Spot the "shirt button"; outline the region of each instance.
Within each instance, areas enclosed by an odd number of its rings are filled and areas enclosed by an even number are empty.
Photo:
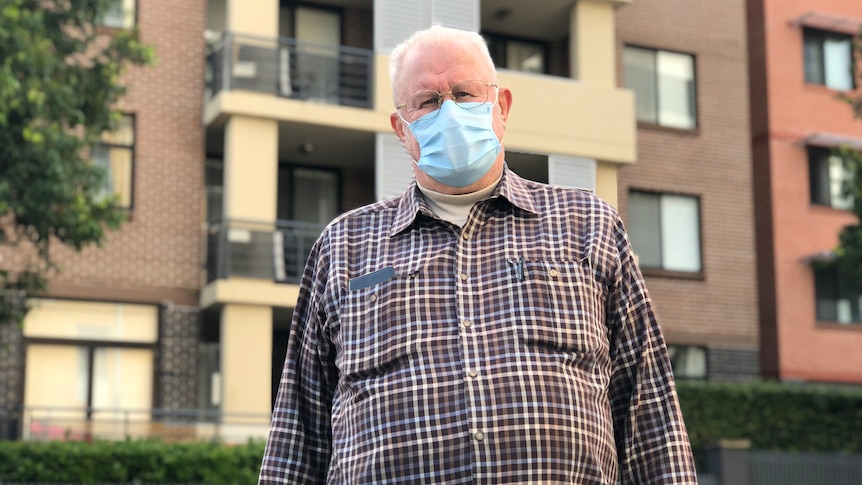
[[[557,277],[559,273],[558,272],[556,269],[551,269],[549,273],[550,277],[555,278]]]
[[[465,240],[469,240],[470,236],[469,233],[465,232],[462,233],[462,238]]]
[[[468,372],[468,376],[472,378],[476,378],[478,376],[478,372],[474,370],[472,370]]]
[[[465,273],[461,273],[459,276],[459,277],[462,281],[466,281],[468,279],[468,275]]]
[[[462,321],[463,326],[469,328],[470,326],[471,328],[472,322],[468,320],[463,320],[465,321]]]
[[[376,294],[371,294],[369,297],[369,299],[372,303],[377,301],[377,297],[378,298]]]
[[[478,432],[474,434],[476,441],[483,441],[484,437],[484,435],[482,432]]]

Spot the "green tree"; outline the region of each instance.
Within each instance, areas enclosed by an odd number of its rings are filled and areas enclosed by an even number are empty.
[[[118,229],[127,216],[115,199],[104,195],[103,186],[104,173],[90,163],[88,148],[98,141],[103,131],[115,129],[120,117],[116,104],[126,91],[120,80],[125,68],[131,65],[146,66],[153,61],[153,49],[140,43],[137,29],[112,29],[101,26],[99,20],[117,4],[117,0],[0,0],[0,248],[14,248],[14,258],[0,259],[0,323],[20,322],[26,312],[24,298],[38,294],[46,289],[50,275],[60,269],[50,251],[52,245],[60,244],[79,251],[86,246],[102,244],[107,230]]]

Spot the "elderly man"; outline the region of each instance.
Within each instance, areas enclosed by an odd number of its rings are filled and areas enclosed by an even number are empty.
[[[392,52],[390,70],[396,108],[390,123],[412,159],[415,179],[403,195],[342,214],[327,227],[314,247],[305,270],[289,338],[287,354],[260,477],[260,484],[479,483],[675,484],[696,482],[691,450],[677,400],[666,348],[619,215],[612,207],[589,193],[524,180],[507,168],[501,143],[512,104],[512,91],[500,85],[487,48],[479,34],[438,27],[416,33]]]

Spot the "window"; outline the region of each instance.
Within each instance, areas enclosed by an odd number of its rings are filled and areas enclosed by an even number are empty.
[[[541,42],[509,38],[487,34],[485,36],[493,61],[497,67],[519,71],[541,74],[547,74],[547,45]]]
[[[136,22],[136,0],[112,0],[111,6],[102,19],[102,25],[113,28],[122,29],[128,29],[133,27]]]
[[[812,204],[829,206],[838,209],[851,209],[853,205],[853,198],[851,194],[845,194],[844,185],[853,176],[847,169],[843,158],[828,148],[816,147],[808,147],[810,179],[810,195]]]
[[[696,197],[633,191],[629,195],[629,233],[635,253],[638,254],[640,267],[674,272],[697,273],[702,272],[701,257],[699,207],[699,201]]]
[[[838,268],[833,265],[814,266],[816,302],[816,316],[818,321],[835,322],[842,324],[857,324],[862,323],[862,294],[857,290],[853,289]]]
[[[284,165],[279,168],[277,217],[281,220],[289,220],[324,224],[328,223],[339,214],[339,201],[340,182],[338,172],[330,170],[298,167]]]
[[[133,194],[133,175],[135,132],[135,124],[133,115],[123,115],[116,131],[103,133],[99,144],[93,146],[91,150],[91,159],[93,164],[105,171],[105,178],[103,182],[102,194],[106,196],[113,195],[117,196],[119,206],[128,209],[132,208]]]
[[[214,158],[208,158],[205,163],[205,182],[207,222],[213,224],[221,222],[223,217],[223,163],[222,159]]]
[[[636,98],[637,120],[680,129],[694,129],[696,125],[696,104],[694,58],[692,55],[629,46],[625,46],[623,56],[625,87],[633,90]]]
[[[804,65],[805,79],[807,83],[823,85],[832,89],[845,91],[853,89],[853,54],[852,37],[848,35],[805,28],[804,33]]]
[[[117,437],[117,423],[121,420],[147,423],[150,419],[154,388],[153,379],[159,320],[157,307],[152,305],[42,299],[34,301],[33,309],[27,314],[24,326],[26,345],[24,405],[32,410],[26,432],[35,439],[84,439],[90,437]],[[123,433],[136,434],[134,428],[125,428]]]
[[[696,346],[682,345],[668,345],[668,351],[672,366],[674,376],[679,379],[705,379],[707,376],[707,352],[705,348]]]

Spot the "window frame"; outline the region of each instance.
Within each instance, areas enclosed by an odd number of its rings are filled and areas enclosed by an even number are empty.
[[[857,88],[856,77],[857,67],[857,63],[855,51],[857,46],[853,36],[848,34],[811,27],[803,26],[802,30],[803,70],[803,79],[805,84],[821,86],[828,89],[841,92],[852,91]],[[836,38],[840,38],[849,42],[849,50],[851,71],[848,75],[850,79],[850,88],[846,90],[830,86],[826,82],[827,62],[824,50],[824,42],[828,37]],[[817,41],[819,60],[819,64],[816,68],[822,81],[810,80],[808,74],[808,66],[809,66],[807,53],[808,39],[813,38]]]
[[[113,141],[106,141],[105,137],[116,132],[105,131],[100,137],[100,141],[93,144],[91,149],[107,149],[109,153],[113,149],[126,149],[130,152],[129,161],[129,187],[128,185],[129,200],[128,207],[118,201],[118,206],[125,210],[130,211],[134,208],[135,194],[136,151],[137,131],[137,122],[136,115],[132,113],[122,113],[122,117],[130,120],[131,132],[131,144],[124,144]],[[110,193],[105,190],[106,196],[117,195],[116,189]],[[92,152],[91,154],[91,163],[93,163]],[[110,171],[105,175],[110,177]]]
[[[114,0],[116,6],[112,6],[103,16],[99,21],[98,24],[102,27],[110,29],[123,30],[134,29],[138,24],[138,0]],[[123,14],[123,23],[119,25],[116,24],[112,25],[106,22],[106,19],[111,10],[112,10],[118,7]],[[127,10],[126,6],[127,2],[131,5]],[[128,26],[126,21],[130,19]]]
[[[683,132],[687,133],[699,131],[700,127],[699,118],[700,114],[698,80],[698,58],[694,53],[649,47],[643,45],[627,43],[623,45],[622,60],[623,87],[630,90],[634,93],[635,89],[627,84],[625,73],[626,69],[625,54],[627,49],[637,49],[651,52],[653,59],[653,67],[655,91],[653,95],[656,108],[656,120],[640,119],[637,114],[637,99],[635,106],[635,116],[639,125]],[[682,127],[662,124],[660,120],[661,105],[659,81],[658,54],[662,52],[686,56],[691,59],[692,90],[691,97],[692,119],[693,123],[691,127]]]
[[[698,381],[706,381],[709,377],[709,350],[706,346],[700,345],[676,344],[669,343],[667,346],[669,359],[672,365],[674,378],[677,380]],[[675,354],[680,350],[685,351],[691,350],[694,349],[702,351],[704,360],[703,371],[703,375],[696,375],[682,374],[678,369],[674,363],[677,357]]]
[[[630,188],[627,199],[629,218],[631,217],[632,207],[631,202],[633,193],[638,193],[659,198],[658,228],[659,232],[659,250],[663,251],[664,245],[661,239],[662,224],[661,215],[661,196],[667,196],[682,197],[692,199],[697,203],[697,227],[696,232],[698,240],[697,251],[699,262],[699,271],[684,271],[664,268],[664,262],[661,267],[643,266],[639,258],[639,266],[643,275],[698,280],[704,280],[706,271],[705,265],[703,235],[703,212],[702,201],[699,195],[677,192],[664,192],[653,190]],[[632,234],[631,230],[633,225],[629,219],[627,226],[630,238]],[[636,250],[632,242],[633,250],[637,256]]]
[[[498,69],[504,69],[522,73],[538,75],[550,75],[550,47],[548,43],[538,40],[526,38],[486,32],[482,32],[482,36],[484,37],[493,61],[495,65]],[[498,64],[497,60],[506,61],[508,56],[509,42],[518,42],[524,44],[529,44],[541,47],[542,51],[542,72],[533,72]]]
[[[842,275],[839,267],[833,262],[827,263],[812,263],[812,272],[814,291],[814,311],[815,321],[819,323],[839,326],[843,328],[862,328],[862,291],[853,288]],[[851,320],[843,322],[839,319],[830,319],[822,313],[821,299],[823,287],[819,283],[822,275],[827,278],[831,284],[832,294],[828,295],[829,302],[836,317],[840,314],[838,305],[841,300],[845,299],[851,302]],[[856,304],[854,313],[852,304],[855,298]],[[853,318],[855,312],[856,320]]]
[[[839,153],[836,152],[834,147],[827,147],[808,145],[806,149],[809,177],[809,202],[812,206],[823,207],[844,211],[850,211],[853,207],[853,201],[852,197],[846,202],[847,206],[837,203],[833,199],[841,197],[832,195],[831,189],[827,195],[828,201],[823,200],[823,197],[816,197],[817,193],[822,196],[821,192],[818,188],[822,183],[819,176],[823,172],[822,164],[828,165],[832,157],[839,157],[842,161],[842,173],[845,178],[841,181],[843,192],[845,182],[848,177],[852,177],[844,165],[844,160]],[[825,183],[831,187],[833,181],[827,165],[826,170],[828,178]]]

